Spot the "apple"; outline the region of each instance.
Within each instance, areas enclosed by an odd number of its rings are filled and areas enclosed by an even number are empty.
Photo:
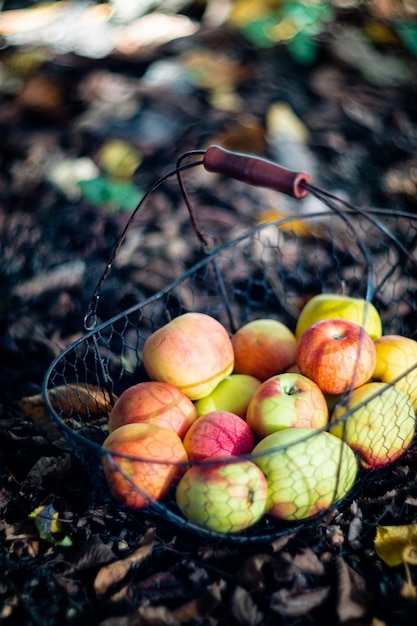
[[[326,431],[320,431],[310,428],[287,428],[267,436],[255,446],[251,458],[265,474],[268,485],[267,512],[275,517],[290,521],[303,520],[327,509],[345,497],[351,489],[356,479],[358,468],[357,459],[352,449],[340,439]]]
[[[188,458],[182,442],[178,435],[172,430],[155,424],[141,423],[130,423],[119,427],[106,438],[102,445],[103,454],[102,459],[103,470],[109,486],[111,494],[118,502],[130,508],[139,509],[150,505],[154,501],[160,501],[175,482],[177,482],[188,466]]]
[[[409,396],[397,387],[381,382],[370,382],[352,391],[347,397],[344,403],[340,402],[336,407],[331,417],[331,423],[330,432],[344,441],[355,451],[359,454],[362,466],[366,469],[370,469],[382,467],[395,460],[403,454],[410,444],[414,436],[416,423],[415,413]]]
[[[348,320],[340,319],[325,319],[315,323],[302,334],[297,344],[296,362],[301,373],[316,382],[324,394],[340,394],[366,383],[373,375],[376,363],[376,350],[374,342],[363,328],[357,324]]]
[[[246,421],[259,439],[284,428],[293,427],[304,427],[321,428],[327,425],[329,416],[326,399],[323,393],[315,382],[300,374],[287,372],[274,376],[263,382],[255,392],[250,400],[246,416]]]
[[[128,388],[121,393],[110,412],[108,424],[109,432],[127,423],[140,422],[154,423],[174,430],[180,438],[184,436],[189,427],[197,418],[197,411],[192,401],[181,391],[176,387],[168,383],[153,381],[139,383]]]
[[[238,532],[256,523],[264,515],[267,495],[267,484],[265,476],[259,468],[250,460],[237,460],[226,463],[209,464],[205,462],[201,464],[191,466],[183,475],[176,488],[176,501],[179,508],[186,519],[203,528],[219,533],[233,533]]]
[[[234,354],[234,373],[251,375],[263,381],[274,375],[279,374],[295,363],[295,357],[297,341],[291,330],[278,320],[264,318],[251,321],[240,327],[231,338]]]
[[[390,334],[392,335],[384,335],[375,341],[376,353],[376,367],[374,373],[373,378],[380,381],[389,383],[395,381],[394,384],[410,396],[415,410],[417,410],[417,340],[403,336]],[[405,374],[410,369],[409,373]]]
[[[345,319],[356,323],[363,326],[372,339],[378,339],[382,334],[382,323],[380,315],[374,304],[362,298],[352,297],[346,295],[331,293],[324,293],[313,296],[305,305],[302,309],[298,317],[295,332],[297,339],[312,325],[316,322],[325,319]]]
[[[192,400],[196,400],[210,394],[222,379],[232,373],[234,364],[234,354],[230,336],[224,327],[214,318],[206,314],[194,312],[181,315],[175,318],[151,334],[144,343],[142,358],[145,369],[150,379],[169,383],[177,387]]]
[[[254,446],[254,435],[250,427],[244,419],[237,415],[227,411],[219,411],[221,410],[208,413],[198,418],[189,428],[183,440],[183,444],[190,461],[202,460],[206,458],[234,456],[249,454]]]
[[[222,380],[211,393],[195,402],[195,406],[198,417],[207,413],[216,410],[220,410],[229,411],[238,415],[243,418],[245,418],[248,404],[251,397],[261,383],[258,379],[252,376],[244,374],[232,374]]]

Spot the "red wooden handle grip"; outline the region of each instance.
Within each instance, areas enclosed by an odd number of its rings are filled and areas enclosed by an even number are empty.
[[[232,152],[215,145],[209,147],[206,151],[203,158],[203,164],[206,170],[210,172],[222,174],[249,184],[272,189],[296,198],[301,198],[307,195],[308,191],[302,184],[311,182],[311,177],[307,174],[286,169],[268,160],[253,156]]]

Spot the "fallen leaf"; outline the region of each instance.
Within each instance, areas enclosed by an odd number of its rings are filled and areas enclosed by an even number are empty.
[[[180,58],[188,74],[190,82],[201,89],[231,89],[235,87],[252,76],[252,71],[250,67],[241,63],[225,53],[216,52],[206,49],[200,49],[196,48],[188,52],[183,54]]]
[[[190,622],[194,624],[201,621],[213,608],[220,604],[222,596],[222,591],[224,586],[224,582],[220,580],[207,587],[207,591],[203,595],[192,600],[178,607],[172,614],[176,624],[186,624]]]
[[[118,179],[130,179],[142,161],[142,155],[130,144],[124,140],[113,139],[105,143],[99,151],[98,160],[100,167],[109,175]]]
[[[113,33],[113,38],[115,51],[122,55],[131,56],[136,56],[148,51],[151,49],[179,38],[189,36],[197,32],[199,28],[198,24],[184,15],[167,15],[162,13],[154,12],[137,19],[127,26],[116,29]]]
[[[255,603],[250,593],[241,586],[237,585],[233,592],[231,600],[231,612],[238,625],[245,626],[255,626],[262,623],[263,619],[263,615]]]
[[[155,528],[150,528],[144,535],[141,540],[138,548],[128,556],[102,567],[98,573],[94,581],[94,590],[98,596],[102,596],[106,594],[110,588],[119,583],[123,580],[133,566],[137,565],[147,558],[151,554],[155,544]]]
[[[52,504],[39,506],[29,514],[29,518],[33,519],[38,532],[41,539],[55,545],[66,547],[72,546],[72,541],[70,537],[65,534],[65,526],[59,518],[59,515]]]
[[[108,415],[117,397],[113,394],[111,401],[106,391],[94,385],[83,386],[69,385],[61,385],[49,390],[49,397],[53,407],[64,419],[69,417],[90,418],[93,416]],[[26,416],[43,429],[47,435],[54,439],[59,438],[60,432],[50,420],[42,393],[20,399],[16,403]]]
[[[367,589],[366,583],[365,579],[356,572],[346,562],[342,557],[336,557],[337,593],[336,606],[336,610],[341,624],[350,623],[356,620],[368,616],[372,603],[372,599]]]
[[[311,589],[302,588],[298,589],[291,589],[283,588],[272,594],[270,607],[272,611],[288,617],[298,617],[306,614],[322,604],[326,599],[330,591],[330,586]]]
[[[260,224],[272,223],[278,221],[276,225],[279,230],[291,237],[298,237],[310,239],[318,238],[323,235],[323,232],[318,225],[307,219],[303,218],[295,218],[291,219],[291,214],[272,208],[261,210],[256,221]]]
[[[374,547],[377,554],[388,566],[395,567],[401,565],[406,559],[408,555],[413,554],[413,551],[417,550],[417,524],[408,524],[410,525],[386,526],[378,526],[374,543]]]

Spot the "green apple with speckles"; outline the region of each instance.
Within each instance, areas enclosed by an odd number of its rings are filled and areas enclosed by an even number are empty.
[[[303,520],[328,509],[334,504],[347,496],[357,477],[358,463],[354,452],[346,443],[328,432],[309,428],[287,428],[267,436],[255,446],[251,458],[265,474],[268,485],[267,512],[278,519],[293,521]]]
[[[203,528],[219,533],[236,533],[256,523],[264,515],[267,495],[267,483],[264,474],[251,460],[231,460],[227,463],[204,463],[191,466],[182,477],[176,488],[176,501],[179,508],[186,519]]]
[[[382,382],[370,382],[352,391],[346,398],[346,402],[339,402],[332,414],[330,432],[344,440],[360,457],[362,466],[366,469],[371,469],[385,466],[400,457],[410,445],[415,433],[416,423],[416,417],[410,397],[399,388]]]

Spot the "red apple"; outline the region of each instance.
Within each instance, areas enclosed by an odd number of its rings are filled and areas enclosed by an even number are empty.
[[[325,319],[317,322],[307,329],[301,336],[298,343],[296,355],[296,362],[301,373],[316,382],[325,394],[339,394],[360,386],[368,381],[373,375],[376,364],[376,350],[374,342],[368,334],[360,325],[345,319]]]
[[[198,418],[189,428],[183,440],[183,444],[190,460],[193,461],[214,457],[223,457],[244,455],[250,453],[254,445],[254,436],[252,430],[245,420],[235,414],[228,411],[212,411]]]
[[[119,397],[110,413],[108,425],[109,433],[124,424],[142,422],[158,424],[165,427],[171,428],[181,439],[197,417],[197,411],[192,401],[176,387],[168,383],[153,381],[149,382],[141,382],[126,389]]]
[[[326,400],[323,393],[315,382],[302,375],[295,373],[284,373],[270,378],[262,383],[253,395],[249,403],[246,415],[246,421],[259,439],[279,430],[290,427],[300,427],[323,428],[328,422],[328,409]]]

